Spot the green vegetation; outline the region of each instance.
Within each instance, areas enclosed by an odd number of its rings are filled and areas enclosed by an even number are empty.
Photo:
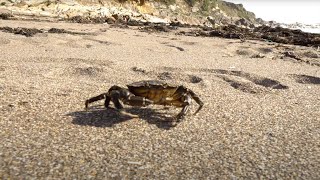
[[[155,1],[162,2],[167,5],[171,5],[176,4],[176,0],[157,0]]]
[[[242,5],[236,4],[231,3],[219,0],[184,0],[192,7],[193,5],[194,7],[197,2],[200,3],[200,8],[201,6],[202,13],[208,13],[210,10],[218,5],[218,7],[228,15],[247,19],[251,19],[255,18],[255,16],[254,14],[247,11],[246,11]],[[163,0],[160,0],[160,1],[164,1]],[[168,0],[164,0],[165,1],[167,1]]]
[[[203,11],[208,11],[210,9],[211,3],[210,5],[210,0],[203,0],[202,5],[201,7]]]
[[[201,7],[203,11],[208,11],[214,7],[216,7],[216,6],[218,2],[217,1],[219,0],[203,0],[202,2],[202,6]]]

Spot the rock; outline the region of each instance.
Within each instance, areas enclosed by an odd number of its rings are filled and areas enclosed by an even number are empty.
[[[203,79],[197,76],[193,75],[189,75],[189,79],[191,83],[198,83],[202,81],[203,81]]]
[[[249,24],[249,21],[243,18],[240,19],[235,22],[236,25],[241,26],[249,26],[250,22]]]
[[[195,6],[193,6],[191,10],[193,13],[198,12],[200,10],[199,7]]]
[[[48,33],[66,33],[68,32],[64,29],[52,28],[48,30]]]
[[[255,28],[255,25],[253,23],[246,19],[242,18],[238,20],[235,22],[236,25],[241,26],[252,28]]]
[[[1,13],[0,15],[0,19],[7,20],[13,17],[13,15],[9,13]]]
[[[209,16],[208,15],[207,20],[211,23],[212,27],[216,27],[217,24],[215,19],[211,16]]]
[[[107,23],[109,24],[113,24],[117,21],[116,20],[114,17],[108,17],[106,20]]]
[[[266,21],[262,20],[264,19],[258,18],[257,17],[256,22],[261,25],[265,25],[266,23]]]
[[[172,11],[175,11],[177,8],[177,6],[175,5],[169,5],[169,9]]]

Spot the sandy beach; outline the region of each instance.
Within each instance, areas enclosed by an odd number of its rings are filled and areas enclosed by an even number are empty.
[[[310,179],[320,179],[320,53],[316,48],[281,44],[271,42],[176,35],[176,32],[143,32],[137,27],[123,28],[102,24],[81,24],[61,22],[48,22],[0,20],[0,27],[19,27],[40,29],[44,32],[31,37],[0,31],[0,179]],[[172,126],[173,117],[182,109],[173,107],[166,108],[155,105],[141,108],[125,106],[126,112],[140,116],[135,118],[121,114],[113,109],[105,109],[102,101],[93,103],[87,111],[83,108],[85,100],[105,92],[113,85],[125,86],[133,82],[153,79],[160,80],[179,85],[183,85],[193,90],[205,104],[202,110],[194,117],[193,113],[197,108],[195,101],[184,121]],[[48,33],[51,28],[65,29],[68,33]],[[300,59],[287,56],[288,52],[294,52]]]

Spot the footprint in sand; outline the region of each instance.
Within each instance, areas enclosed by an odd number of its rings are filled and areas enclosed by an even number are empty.
[[[146,37],[144,36],[139,34],[136,34],[132,36],[141,37]]]
[[[290,88],[287,86],[282,84],[278,81],[268,78],[253,74],[240,71],[235,71],[219,69],[189,69],[188,71],[194,72],[195,71],[205,73],[214,73],[216,77],[217,77],[228,83],[232,87],[243,92],[248,93],[254,94],[270,92],[272,88],[273,89],[283,90]],[[146,75],[150,78],[155,78],[161,80],[168,81],[172,80],[185,82],[190,83],[200,83],[204,82],[204,79],[200,77],[193,74],[184,73],[180,68],[168,67],[160,67],[157,72],[153,71],[146,72],[145,70],[137,67],[133,67],[132,70],[137,73],[142,73]],[[158,71],[162,69],[164,71]]]
[[[262,53],[259,51],[254,50],[248,47],[243,47],[243,48],[236,50],[236,54],[241,56],[253,58],[263,58],[265,57],[264,53]]]
[[[249,81],[245,79],[238,79],[231,77],[230,77],[223,75],[216,75],[216,77],[218,77],[225,81],[226,82],[232,87],[243,92],[254,94],[256,94],[266,92],[266,89],[260,86],[256,86],[252,83]]]
[[[182,41],[180,41],[182,44],[187,45],[195,45],[199,43],[197,42],[183,41]]]
[[[216,74],[216,78],[217,77],[223,80],[228,83],[234,88],[242,91],[247,93],[251,93],[253,94],[267,92],[271,90],[269,89],[288,89],[289,87],[280,83],[281,82],[272,79],[253,74],[244,72],[242,71],[235,71],[219,69],[201,69],[202,72],[208,72]]]
[[[272,48],[264,47],[260,47],[262,48],[258,48],[257,51],[263,54],[268,54],[273,52]]]
[[[297,83],[306,84],[320,84],[320,78],[318,77],[311,76],[307,75],[291,74],[288,75],[288,76],[294,79]]]
[[[236,51],[237,56],[238,55],[245,56],[249,56],[255,54],[255,52],[249,49],[239,49],[237,50]]]
[[[264,57],[272,55],[273,51],[274,52],[272,48],[270,47],[264,47],[252,48],[248,46],[240,46],[240,48],[236,50],[236,54],[241,56],[253,58],[264,58]]]
[[[157,77],[161,80],[170,80],[174,78],[174,74],[170,72],[164,72],[160,73]]]
[[[248,73],[240,71],[232,71],[226,70],[216,69],[213,71],[219,74],[223,74],[235,76],[241,77],[246,79],[254,83],[254,84],[269,88],[276,89],[288,89],[288,86],[283,85],[278,81],[267,78],[253,74]]]
[[[113,62],[111,61],[102,61],[100,62],[96,61],[93,65],[94,60],[90,59],[72,58],[60,58],[62,59],[56,58],[58,59],[52,59],[56,62],[62,62],[58,64],[60,65],[59,66],[51,67],[44,73],[43,74],[46,78],[67,77],[98,77],[103,75],[103,72],[108,71],[105,69],[112,69]],[[53,60],[50,58],[48,58],[48,60]],[[41,59],[45,59],[47,58],[43,58]]]
[[[103,72],[103,69],[102,68],[91,66],[87,66],[89,67],[78,67],[74,68],[72,74],[78,76],[78,75],[85,76],[97,76],[98,74]]]
[[[197,83],[203,82],[203,78],[200,77],[192,74],[182,73],[180,68],[170,67],[159,67],[157,71],[148,71],[142,68],[137,67],[133,67],[130,69],[136,73],[146,75],[150,79],[154,78],[159,80],[166,81],[174,80],[175,81],[179,81],[196,84]]]
[[[196,84],[202,82],[203,82],[203,78],[200,77],[192,74],[183,73],[175,71],[163,71],[165,72],[156,73],[159,80],[165,80],[163,81],[171,80],[183,82]]]
[[[168,44],[167,46],[166,44],[166,46],[175,48],[180,51],[185,51],[185,49],[181,47],[176,46]]]

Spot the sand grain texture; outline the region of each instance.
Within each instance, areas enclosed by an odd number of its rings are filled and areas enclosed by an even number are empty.
[[[256,41],[243,42],[229,39],[178,36],[173,33],[148,33],[130,29],[110,28],[106,25],[77,24],[0,20],[0,26],[34,28],[43,29],[58,28],[73,32],[81,32],[85,34],[63,34],[40,33],[30,37],[0,31],[0,179],[27,179],[59,179],[63,177],[67,179],[211,179],[279,179],[320,179],[320,157],[320,68],[314,63],[319,63],[319,53],[316,49]],[[172,128],[168,122],[180,109],[171,107],[167,109],[160,106],[152,106],[144,108],[134,108],[126,106],[126,111],[139,116],[135,118],[122,115],[111,109],[104,109],[101,102],[94,103],[89,111],[84,111],[84,100],[107,91],[110,86],[115,85],[125,86],[125,84],[146,79],[161,79],[172,83],[183,84],[197,93],[206,104],[196,117],[190,112],[184,121]],[[313,64],[283,56],[283,52],[289,50],[294,51]],[[263,55],[256,58],[251,57],[259,52]],[[196,111],[196,105],[192,105],[191,112]]]

